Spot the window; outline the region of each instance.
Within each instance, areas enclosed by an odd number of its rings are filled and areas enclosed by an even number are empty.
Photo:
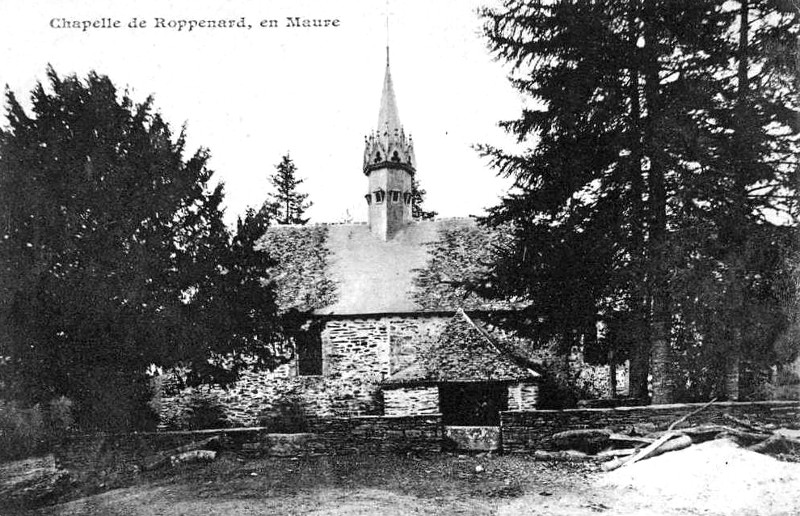
[[[377,152],[374,159],[374,163],[379,163],[383,160],[382,159],[380,152]]]
[[[404,203],[407,204],[411,204],[411,193],[405,192],[404,194],[403,192]]]
[[[368,205],[370,205],[372,200],[372,195],[370,194],[366,194],[365,197],[366,200]]]
[[[385,198],[385,192],[381,190],[379,190],[374,192],[375,199],[375,203],[378,204],[383,203],[383,202]]]
[[[395,150],[393,153],[392,157],[392,161],[397,162],[401,162],[400,157],[397,151]]]
[[[400,192],[398,191],[392,191],[390,192],[391,196],[391,202],[394,203],[399,203],[400,201]]]
[[[295,335],[295,342],[297,355],[298,373],[299,376],[314,376],[323,374],[322,344],[320,331],[312,325],[308,330],[302,331]]]

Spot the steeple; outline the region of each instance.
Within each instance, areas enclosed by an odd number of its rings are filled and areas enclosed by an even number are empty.
[[[387,45],[386,52],[386,67],[378,123],[378,131],[393,134],[402,127],[400,121],[392,80],[389,59],[389,48]]]
[[[373,233],[385,240],[389,239],[406,224],[411,221],[411,183],[416,167],[412,139],[406,136],[400,121],[389,62],[389,49],[387,45],[386,66],[377,129],[366,138],[364,156],[363,171],[368,178],[368,192],[366,196],[369,209],[369,224]]]

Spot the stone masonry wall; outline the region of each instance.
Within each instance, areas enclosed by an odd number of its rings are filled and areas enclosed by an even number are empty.
[[[100,433],[72,436],[54,449],[58,460],[67,469],[99,472],[94,474],[111,474],[135,478],[148,458],[159,452],[216,436],[221,437],[223,448],[250,456],[267,456],[298,457],[312,455],[338,455],[362,453],[379,454],[402,453],[428,454],[441,452],[443,433],[440,414],[415,417],[380,417],[370,416],[347,418],[320,418],[310,421],[313,432],[298,434],[274,434],[261,427],[247,428],[119,434]]]
[[[228,426],[258,426],[263,424],[264,416],[287,404],[296,407],[302,414],[320,416],[382,414],[384,409],[380,384],[387,376],[413,363],[416,359],[421,343],[435,337],[444,329],[450,317],[437,315],[424,317],[410,317],[394,316],[328,320],[325,324],[321,336],[323,376],[298,376],[296,360],[279,368],[275,372],[245,373],[239,382],[227,389],[216,388],[186,389],[179,391],[167,388],[157,403],[161,419],[161,428],[188,429],[191,416],[191,408],[199,399],[221,407]],[[520,391],[524,402],[521,406],[509,399],[509,408],[532,408],[538,395],[535,386]],[[602,378],[602,371],[582,363],[576,366],[576,371],[585,370],[590,378]]]
[[[412,387],[387,389],[383,391],[384,399],[384,414],[387,416],[401,416],[431,414],[435,414],[439,413],[439,398],[438,387],[434,386],[426,387]]]
[[[362,318],[328,321],[322,333],[323,357],[323,375],[343,378],[354,377],[370,377],[378,381],[415,361],[420,343],[437,335],[443,330],[448,320],[448,317],[394,317]]]
[[[356,378],[341,379],[316,376],[300,376],[282,377],[267,373],[251,373],[245,375],[230,389],[208,388],[184,389],[171,395],[162,396],[160,403],[160,427],[166,429],[188,429],[192,418],[192,407],[197,405],[197,400],[204,399],[223,410],[226,427],[262,426],[273,414],[288,410],[307,416],[337,416],[381,413],[381,398],[376,383]]]
[[[614,430],[623,430],[636,424],[653,423],[660,429],[665,429],[670,423],[702,406],[702,404],[682,404],[639,407],[621,407],[610,409],[581,409],[526,411],[509,411],[501,413],[501,426],[503,446],[504,451],[512,453],[531,452],[537,449],[551,450],[550,436],[558,432],[575,429],[598,428],[610,428]],[[730,414],[737,417],[757,420],[760,423],[772,423],[791,428],[800,428],[800,401],[789,402],[717,403],[708,407],[698,414],[689,418],[685,425],[705,423],[727,424],[723,414]]]
[[[167,389],[158,402],[161,428],[187,429],[191,418],[191,408],[201,398],[222,408],[228,426],[258,426],[263,424],[265,416],[288,404],[296,405],[303,414],[311,416],[373,415],[383,413],[382,395],[379,384],[385,377],[416,360],[419,339],[434,336],[444,328],[448,318],[439,316],[420,318],[394,316],[390,317],[364,318],[328,321],[322,331],[323,376],[298,376],[296,360],[271,372],[248,372],[235,384],[229,388],[191,388],[178,391]]]

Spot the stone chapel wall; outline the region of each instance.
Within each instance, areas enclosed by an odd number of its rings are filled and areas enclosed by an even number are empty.
[[[399,408],[405,402],[396,396],[381,392],[381,383],[386,377],[416,361],[420,345],[424,340],[434,338],[442,331],[449,320],[449,316],[405,316],[397,315],[328,320],[322,331],[321,340],[323,367],[321,376],[299,376],[296,359],[272,372],[245,373],[239,382],[227,389],[216,387],[178,390],[169,381],[165,382],[155,404],[161,420],[161,428],[186,429],[192,418],[192,408],[204,403],[218,406],[228,426],[259,426],[277,413],[288,410],[311,416],[371,415],[413,413]],[[587,365],[582,361],[572,364],[576,379],[584,388],[590,384],[598,397],[602,397],[608,382],[608,367]],[[509,407],[526,410],[535,408],[538,398],[538,387],[534,385],[514,385],[509,392]],[[627,386],[627,369],[621,366],[618,370],[620,392]],[[417,413],[430,413],[427,409]]]

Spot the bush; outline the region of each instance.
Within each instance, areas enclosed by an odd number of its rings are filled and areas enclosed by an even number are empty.
[[[224,428],[230,426],[224,408],[217,398],[211,394],[195,391],[190,400],[187,421],[187,425],[190,430],[194,430]]]
[[[261,415],[260,422],[260,426],[266,427],[270,433],[305,433],[309,431],[309,421],[303,409],[301,400],[295,396],[288,396],[277,401],[272,410],[268,411]]]
[[[38,404],[30,408],[20,408],[16,402],[0,400],[0,460],[11,460],[25,457],[47,451],[53,444],[61,442],[74,427],[73,408],[73,402],[68,398],[61,396],[50,401],[44,411]]]
[[[48,434],[44,421],[45,420],[39,405],[26,409],[22,409],[14,402],[7,402],[0,399],[0,460],[13,460],[29,456],[44,451],[48,443]]]
[[[61,396],[50,401],[48,405],[47,418],[48,430],[52,436],[64,436],[68,432],[72,430],[75,423],[73,413],[73,402],[65,396]]]
[[[787,368],[780,367],[777,371],[777,379],[776,384],[780,386],[785,385],[796,385],[800,384],[800,377],[797,372],[791,369]]]
[[[537,408],[542,409],[559,409],[572,408],[576,407],[579,396],[575,388],[564,375],[552,370],[545,370],[540,383],[539,392],[539,400],[537,404]]]

